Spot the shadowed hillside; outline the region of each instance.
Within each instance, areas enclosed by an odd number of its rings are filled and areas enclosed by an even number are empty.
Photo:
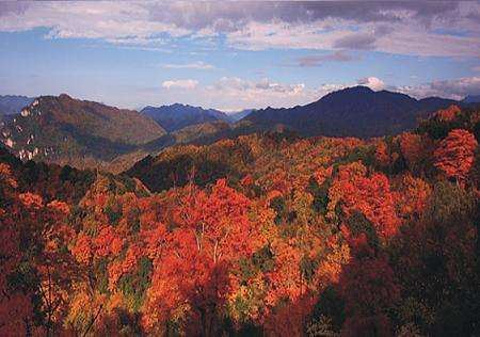
[[[358,86],[341,90],[328,94],[317,101],[304,106],[299,106],[288,109],[276,109],[270,108],[254,111],[242,120],[243,124],[255,130],[268,129],[275,125],[282,124],[304,135],[311,136],[315,135],[369,137],[397,134],[403,131],[414,128],[419,118],[428,116],[428,114],[441,108],[445,108],[457,101],[438,98],[429,98],[417,100],[407,95],[386,91],[375,92],[367,87]]]
[[[140,111],[141,113],[152,118],[154,120],[169,132],[173,132],[188,126],[219,121],[231,122],[232,121],[228,115],[220,111],[212,109],[205,109],[188,105],[178,104],[174,104],[169,106],[153,107],[146,107]]]

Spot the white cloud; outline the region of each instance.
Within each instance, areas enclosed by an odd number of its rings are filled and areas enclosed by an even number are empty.
[[[288,107],[309,103],[320,98],[321,94],[318,88],[308,88],[304,83],[285,83],[265,78],[258,80],[252,80],[235,77],[223,77],[209,84],[198,83],[195,87],[190,86],[189,90],[168,90],[166,87],[173,89],[179,86],[173,86],[173,81],[166,81],[162,86],[165,90],[150,91],[142,93],[142,104],[155,105],[173,104],[177,102],[228,111],[238,111],[247,108]],[[176,80],[174,84],[178,84]]]
[[[205,63],[201,61],[191,63],[183,64],[163,64],[162,67],[168,69],[190,69],[207,70],[211,70],[215,68],[213,65]]]
[[[151,20],[148,7],[140,3],[130,2],[70,2],[66,3],[56,2],[44,2],[40,3],[31,3],[19,13],[9,12],[2,16],[0,22],[0,31],[12,32],[17,31],[24,31],[39,27],[45,27],[50,28],[47,38],[81,38],[102,39],[115,44],[155,45],[165,43],[165,39],[158,36],[163,32],[168,32],[169,37],[176,37],[190,34],[189,30],[179,27],[174,24]]]
[[[155,93],[154,100],[163,99],[159,104],[169,104],[178,102],[215,108],[224,111],[238,111],[247,108],[254,108],[258,109],[267,107],[280,108],[285,107],[287,108],[310,103],[319,99],[328,93],[359,84],[357,83],[326,83],[313,88],[301,83],[285,83],[266,78],[252,80],[236,77],[223,77],[208,85],[201,85],[197,82],[193,83],[187,83],[188,80],[165,81],[161,87],[168,88],[181,88],[190,90],[175,90],[167,92]],[[367,77],[364,82],[375,90],[385,87],[383,81],[374,77]]]
[[[256,93],[265,92],[274,92],[289,95],[295,95],[301,93],[305,89],[305,85],[303,83],[295,84],[288,84],[280,83],[272,81],[267,78],[264,78],[258,81],[252,81],[241,79],[237,77],[222,77],[214,86],[214,90],[224,90],[229,91],[229,90],[246,92],[250,92],[252,91]]]
[[[265,108],[269,106],[275,108],[290,107],[307,104],[317,100],[329,93],[360,84],[367,85],[374,90],[386,89],[395,92],[401,92],[420,99],[431,96],[436,96],[461,100],[467,95],[480,95],[480,77],[472,77],[435,81],[413,86],[406,86],[402,85],[396,86],[387,84],[381,79],[371,76],[355,82],[333,83],[327,83],[314,87],[308,86],[303,83],[285,83],[266,78],[258,80],[252,80],[236,77],[223,77],[209,85],[204,85],[193,80],[175,80],[165,81],[161,87],[168,89],[189,89],[187,90],[160,90],[153,88],[139,94],[139,105],[156,105],[171,104],[177,102],[218,109],[224,111],[237,111],[247,108]]]
[[[170,45],[176,37],[189,37],[193,43],[205,43],[211,37],[225,36],[228,45],[240,49],[297,48],[336,50],[371,50],[395,54],[429,56],[476,57],[480,55],[480,2],[389,2],[381,2],[352,4],[346,3],[281,3],[272,4],[252,3],[218,3],[214,4],[190,2],[181,3],[131,2],[49,2],[0,5],[0,31],[23,31],[39,27],[49,28],[48,38],[81,38],[102,39],[114,44],[148,46]]]
[[[480,40],[477,35],[469,36],[462,36],[438,34],[430,27],[426,27],[420,22],[410,19],[405,22],[379,23],[375,22],[359,24],[355,21],[342,19],[325,19],[317,22],[294,24],[287,24],[281,21],[273,22],[251,22],[239,30],[227,34],[227,40],[233,46],[240,49],[260,50],[271,48],[302,49],[333,50],[370,50],[403,55],[434,56],[447,56],[458,57],[462,56],[475,57],[480,56]],[[476,25],[474,34],[480,34],[480,25]]]
[[[314,90],[309,89],[302,83],[290,84],[277,82],[266,78],[256,81],[243,79],[236,77],[223,77],[213,84],[205,87],[202,94],[210,100],[211,104],[221,104],[222,108],[230,110],[238,110],[249,107],[265,107],[270,106],[275,107],[290,106],[307,103],[316,97]]]
[[[468,95],[480,95],[480,77],[465,77],[463,78],[444,80],[438,80],[415,86],[400,86],[395,89],[399,91],[415,97],[420,98],[431,96],[436,96],[460,100],[461,99]]]
[[[187,79],[184,79],[180,80],[171,80],[165,81],[162,83],[162,87],[166,89],[188,89],[190,90],[196,88],[199,82],[197,80]]]
[[[467,95],[480,95],[480,77],[472,77],[447,80],[440,80],[415,86],[398,86],[388,85],[382,80],[374,76],[370,76],[359,80],[355,83],[327,83],[314,88],[308,87],[302,83],[292,84],[282,83],[266,79],[252,81],[234,77],[223,77],[213,85],[196,89],[201,91],[200,96],[208,102],[207,106],[214,106],[221,109],[238,110],[245,108],[264,108],[268,106],[275,107],[290,107],[307,104],[317,100],[329,93],[360,84],[367,86],[376,91],[385,89],[404,93],[417,98],[423,98],[431,96],[436,96],[460,100]]]
[[[379,91],[385,89],[386,86],[384,82],[378,78],[376,77],[368,77],[360,79],[359,79],[357,83],[360,85],[366,86],[375,91]]]
[[[270,107],[277,108],[289,108],[298,105],[304,105],[310,103],[319,99],[330,92],[342,89],[350,85],[342,84],[323,84],[317,87],[309,87],[303,83],[284,83],[265,78],[258,80],[249,80],[236,77],[223,77],[211,85],[201,88],[197,88],[200,92],[198,96],[205,101],[204,106],[211,106],[224,111],[237,111],[248,108],[255,108],[257,109]]]

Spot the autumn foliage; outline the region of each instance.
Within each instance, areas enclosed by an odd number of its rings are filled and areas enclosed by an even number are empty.
[[[449,178],[453,178],[460,182],[464,182],[468,174],[474,163],[474,152],[478,145],[478,143],[473,134],[465,130],[460,129],[456,129],[449,132],[446,138],[441,141],[434,153],[435,161],[435,166]]]
[[[478,112],[451,108],[436,115],[412,132],[380,139],[322,138],[300,139],[284,133],[253,134],[202,146],[188,145],[165,150],[157,158],[145,161],[131,176],[86,172],[41,164],[19,162],[4,154],[0,163],[0,336],[414,336],[474,336],[479,334],[480,245],[478,238],[479,201]]]

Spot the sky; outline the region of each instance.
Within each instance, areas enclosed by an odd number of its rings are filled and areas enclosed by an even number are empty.
[[[433,1],[277,2],[112,2],[105,1],[59,2],[18,2],[0,2],[0,94],[14,94],[31,96],[68,94],[74,97],[98,101],[114,106],[137,109],[148,105],[155,106],[178,103],[219,109],[229,112],[248,108],[289,107],[314,101],[331,91],[359,84],[368,86],[374,90],[390,90],[402,92],[420,98],[432,95],[458,99],[470,94],[480,94],[480,2]]]

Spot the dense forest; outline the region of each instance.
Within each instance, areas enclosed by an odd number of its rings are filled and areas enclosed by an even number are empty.
[[[478,238],[480,171],[480,110],[451,107],[422,122],[414,131],[393,136],[363,140],[355,138],[299,137],[287,131],[245,135],[207,145],[179,145],[166,149],[155,157],[148,157],[123,174],[118,175],[18,160],[0,148],[0,336],[387,336],[480,336],[480,242]]]

